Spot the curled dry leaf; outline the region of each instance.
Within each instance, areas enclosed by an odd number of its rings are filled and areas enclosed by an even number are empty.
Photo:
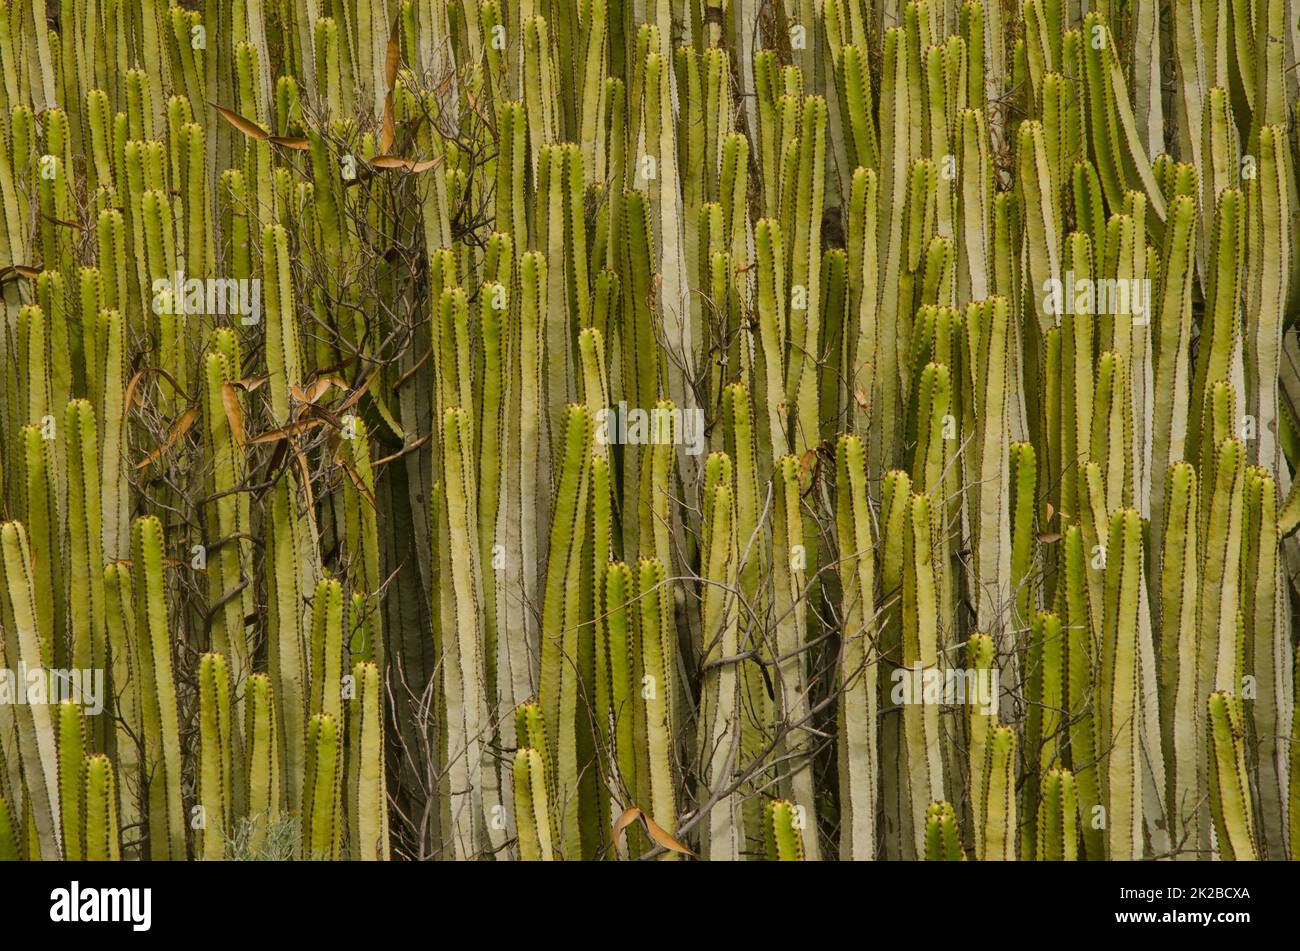
[[[27,265],[11,265],[0,268],[0,281],[4,280],[12,275],[30,280],[36,279],[41,272],[41,268],[32,267]]]
[[[285,440],[323,425],[323,421],[319,419],[309,419],[302,421],[296,422],[288,426],[268,431],[248,440],[248,444],[260,444]]]
[[[272,144],[286,148],[299,151],[308,151],[310,148],[310,143],[308,139],[304,137],[274,136],[269,136],[268,139]]]
[[[616,840],[625,829],[640,818],[641,812],[637,807],[631,807],[624,810],[622,814],[617,818],[612,828],[612,837]]]
[[[388,92],[394,89],[400,61],[400,18],[395,17],[391,25],[387,44],[385,66],[385,74]]]
[[[336,387],[346,390],[348,385],[340,378],[333,376],[326,376],[316,378],[307,384],[306,388],[295,385],[291,387],[291,394],[300,402],[314,404],[332,387]]]
[[[393,93],[395,87],[400,61],[400,18],[395,18],[392,24],[387,44],[385,65],[386,93],[383,116],[383,123],[380,141],[380,151],[386,153],[391,149],[395,136]]]
[[[308,506],[314,510],[315,505],[314,494],[311,483],[311,476],[309,464],[304,453],[298,449],[294,451],[295,462],[300,475],[301,487]]]
[[[816,470],[818,463],[817,450],[814,448],[805,451],[799,458],[799,474],[800,482],[807,480]]]
[[[172,448],[179,440],[194,424],[198,417],[199,411],[197,406],[190,406],[175,422],[163,443],[150,452],[135,468],[139,470],[146,468]]]
[[[259,377],[249,377],[237,380],[230,381],[230,385],[240,389],[247,393],[252,393],[268,381],[269,377],[265,376]]]
[[[393,93],[391,87],[385,99],[382,130],[380,141],[380,151],[385,154],[391,149],[395,138],[395,125],[393,115]]]
[[[169,382],[175,391],[180,394],[188,401],[193,400],[167,371],[159,367],[148,366],[140,369],[133,375],[126,388],[123,404],[124,413],[129,412],[132,406],[138,386],[145,376],[151,373],[156,373]]]
[[[245,435],[243,425],[243,413],[239,403],[235,386],[230,382],[222,383],[222,401],[226,416],[236,445],[242,447],[245,443]]]
[[[652,818],[637,807],[633,806],[625,810],[614,823],[612,831],[615,840],[631,824],[639,820],[653,841],[658,845],[666,849],[686,855],[695,856],[693,852],[657,824]]]
[[[466,88],[465,93],[466,101],[479,119],[483,123],[486,128],[493,129],[494,125],[489,116],[487,116],[480,106],[477,98],[470,89]]]
[[[225,107],[209,101],[210,105],[229,123],[247,137],[260,141],[267,141],[272,138],[269,134],[260,124]]]
[[[430,170],[439,164],[441,158],[417,162],[412,159],[395,155],[381,154],[372,158],[368,163],[371,167],[379,170],[402,169],[416,173]]]
[[[379,371],[377,368],[362,383],[362,384],[352,391],[339,406],[335,407],[335,411],[339,413],[344,413],[355,405],[369,388],[378,375]]]

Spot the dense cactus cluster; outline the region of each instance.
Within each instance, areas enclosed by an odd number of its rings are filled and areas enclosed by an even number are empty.
[[[0,502],[0,859],[977,859],[1291,858],[1300,855],[1294,611],[1300,603],[1300,498],[1291,487],[1300,456],[1300,205],[1295,127],[1300,14],[1292,0],[965,0],[37,0],[0,0]]]

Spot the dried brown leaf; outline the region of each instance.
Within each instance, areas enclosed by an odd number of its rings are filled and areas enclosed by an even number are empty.
[[[243,412],[238,400],[236,388],[230,381],[222,384],[222,402],[229,425],[236,444],[241,447],[245,445],[245,436],[243,424]]]
[[[310,143],[308,139],[304,137],[274,136],[269,136],[267,140],[274,144],[286,148],[299,151],[308,151],[310,148]]]
[[[143,460],[134,467],[138,470],[146,468],[172,448],[187,431],[193,426],[199,415],[198,406],[190,406],[175,422],[163,443],[157,447]]]
[[[660,846],[666,849],[690,856],[696,856],[693,852],[658,825],[650,816],[638,808],[633,806],[625,810],[614,823],[612,833],[615,840],[631,824],[639,820],[651,838]]]
[[[267,141],[272,137],[256,122],[229,109],[209,101],[209,105],[216,109],[223,118],[247,137],[262,141]]]

